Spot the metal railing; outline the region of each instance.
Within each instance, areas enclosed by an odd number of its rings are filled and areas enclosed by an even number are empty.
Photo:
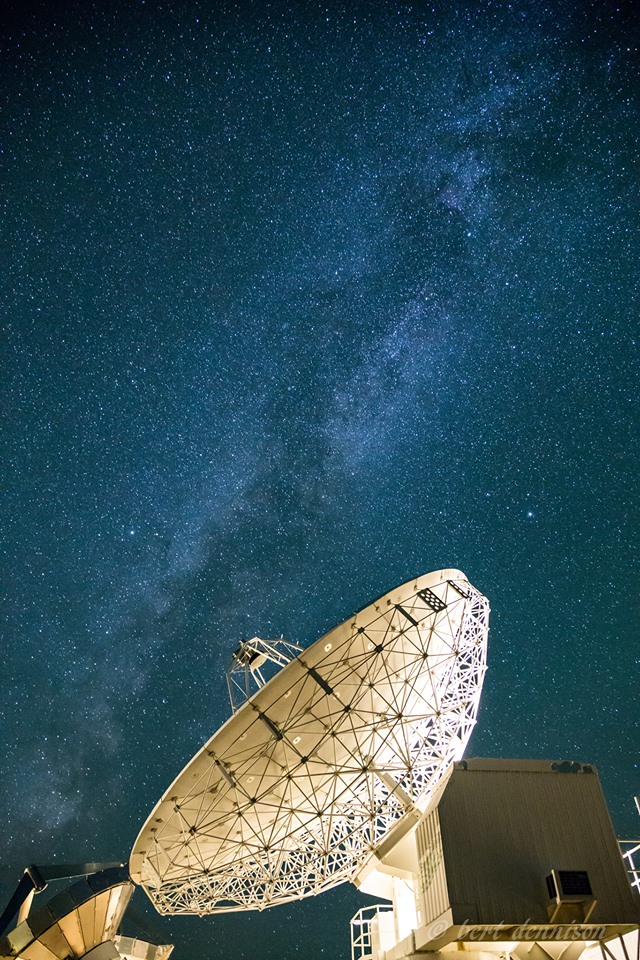
[[[632,889],[640,894],[640,840],[619,840],[620,848],[627,871]]]
[[[365,907],[358,911],[351,920],[351,960],[376,960],[380,949],[380,919],[381,915],[393,913],[393,905],[388,903]]]

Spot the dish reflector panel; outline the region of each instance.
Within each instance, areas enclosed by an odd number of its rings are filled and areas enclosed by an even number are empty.
[[[445,570],[420,577],[394,590],[327,633],[288,664],[233,715],[191,761],[156,806],[135,843],[130,864],[131,878],[142,885],[160,913],[201,914],[264,908],[309,896],[351,879],[387,840],[411,827],[424,810],[450,763],[461,757],[475,722],[485,667],[489,603],[458,570]]]
[[[5,960],[77,960],[88,955],[99,960],[120,960],[114,938],[134,889],[126,868],[111,868],[87,876],[56,895],[46,904],[33,911],[6,936],[0,938],[0,956]]]

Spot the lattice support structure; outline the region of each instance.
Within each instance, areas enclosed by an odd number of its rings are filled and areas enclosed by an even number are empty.
[[[235,712],[272,677],[275,671],[283,667],[302,652],[302,648],[286,641],[281,637],[275,640],[268,641],[256,636],[250,640],[242,642],[234,652],[227,673],[227,683],[232,711]]]
[[[416,821],[453,760],[460,759],[475,722],[486,662],[489,603],[458,571],[450,570],[424,576],[396,589],[331,631],[300,654],[238,710],[190,763],[156,807],[136,842],[131,859],[131,876],[143,885],[160,913],[203,914],[236,910],[260,909],[312,895],[352,878],[404,818]]]

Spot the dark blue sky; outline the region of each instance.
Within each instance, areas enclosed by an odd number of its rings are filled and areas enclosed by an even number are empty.
[[[598,766],[619,835],[639,833],[631,796],[638,791],[639,368],[638,361],[638,32],[631,6],[604,2],[487,2],[476,3],[127,3],[9,4],[2,33],[3,261],[4,629],[3,886],[6,898],[26,863],[125,857],[149,810],[183,765],[229,714],[223,670],[238,639],[258,633],[306,644],[374,597],[420,572],[457,565],[492,601],[489,668],[471,755],[575,758]],[[347,953],[347,920],[364,898],[345,886],[316,900],[254,916],[160,923],[185,957],[294,957],[305,925],[306,958]]]

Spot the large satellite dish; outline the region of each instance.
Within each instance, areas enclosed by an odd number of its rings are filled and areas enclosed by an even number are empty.
[[[302,651],[246,701],[187,765],[154,809],[135,842],[130,863],[131,878],[142,885],[159,912],[169,914],[202,914],[264,908],[316,894],[354,877],[375,855],[409,830],[427,806],[451,762],[461,757],[475,722],[486,661],[489,603],[458,570],[443,570],[409,581],[357,613]]]

